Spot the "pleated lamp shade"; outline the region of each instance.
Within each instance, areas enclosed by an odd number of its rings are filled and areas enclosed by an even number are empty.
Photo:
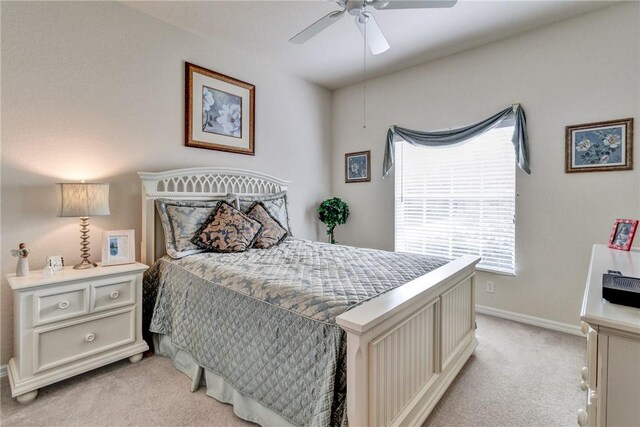
[[[109,215],[109,184],[101,183],[60,183],[62,200],[60,216],[65,217],[80,217],[81,245],[81,255],[82,259],[81,263],[75,265],[73,269],[87,269],[96,267],[97,264],[89,260],[89,217]]]
[[[81,217],[104,216],[110,214],[109,205],[109,183],[61,183],[62,204],[60,216],[65,217]]]

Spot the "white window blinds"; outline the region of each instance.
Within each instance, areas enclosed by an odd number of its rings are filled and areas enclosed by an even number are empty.
[[[515,274],[515,172],[514,149],[511,141],[513,126],[506,126],[491,130],[464,143],[446,147],[415,147],[405,142],[397,142],[395,150],[395,251],[418,253],[452,259],[464,254],[479,255],[482,259],[477,267],[493,271]]]

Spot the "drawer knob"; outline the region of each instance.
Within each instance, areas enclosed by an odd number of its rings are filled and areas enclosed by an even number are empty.
[[[588,389],[588,385],[585,380],[581,381],[580,386],[581,390],[583,391],[587,391]]]
[[[577,417],[577,421],[579,426],[583,427],[587,426],[588,422],[588,413],[583,409],[579,409],[578,412]]]
[[[86,335],[85,340],[87,342],[91,342],[95,340],[95,334],[91,333],[90,333]]]
[[[117,299],[119,296],[119,291],[113,291],[112,293],[111,291],[110,297],[113,299]]]
[[[588,369],[585,365],[585,367],[582,367],[581,372],[582,379],[586,381],[588,380]]]
[[[58,304],[58,308],[63,310],[68,308],[70,304],[69,301],[63,300]]]

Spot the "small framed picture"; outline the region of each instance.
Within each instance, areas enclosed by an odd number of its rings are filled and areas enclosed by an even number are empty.
[[[370,151],[363,151],[361,152],[345,153],[345,183],[362,182],[368,182],[371,180],[370,171]]]
[[[632,152],[633,136],[633,118],[568,126],[565,131],[566,157],[565,171],[568,173],[581,172],[633,170],[632,162],[633,158]]]
[[[115,231],[104,231],[103,235],[102,254],[102,265],[105,266],[135,263],[135,245],[134,230],[117,230]]]
[[[62,256],[58,255],[59,256],[47,256],[46,261],[46,266],[51,268],[54,272],[57,271],[62,270],[64,267],[64,260]]]
[[[629,251],[631,247],[639,221],[638,220],[624,219],[617,219],[614,224],[614,226],[610,236],[608,247],[620,250]]]

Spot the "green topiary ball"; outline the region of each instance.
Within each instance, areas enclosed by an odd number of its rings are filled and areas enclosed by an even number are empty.
[[[349,215],[349,209],[347,204],[340,198],[334,197],[335,198],[328,199],[322,202],[318,208],[318,212],[320,221],[327,225],[327,233],[330,237],[332,243],[337,243],[334,236],[334,231],[335,227],[346,223]]]

